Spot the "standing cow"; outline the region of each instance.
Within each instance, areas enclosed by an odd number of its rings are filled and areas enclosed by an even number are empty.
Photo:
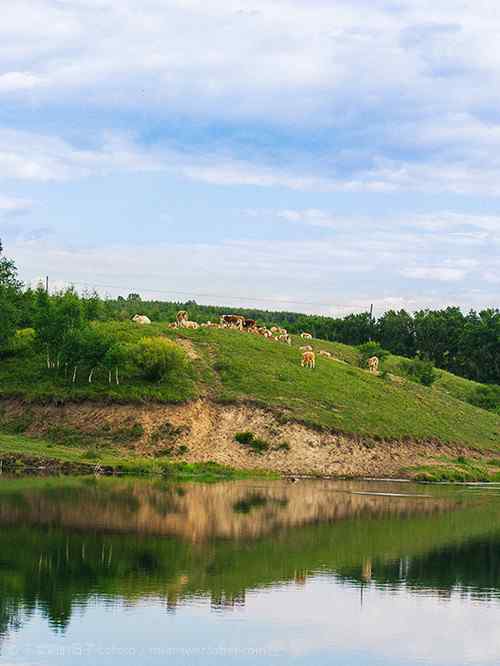
[[[182,327],[184,326],[184,322],[188,321],[188,312],[186,311],[179,311],[176,316],[176,320],[177,326]]]
[[[222,315],[220,319],[220,324],[222,328],[236,328],[241,331],[242,331],[244,327],[245,317],[241,315]]]
[[[302,353],[302,357],[301,366],[303,367],[307,367],[313,369],[315,368],[315,359],[316,361],[315,353],[311,351],[306,351]]]

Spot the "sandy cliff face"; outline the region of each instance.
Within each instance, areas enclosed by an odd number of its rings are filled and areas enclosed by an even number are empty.
[[[404,475],[405,468],[426,463],[435,456],[456,456],[481,457],[476,451],[435,442],[387,441],[373,441],[370,437],[344,435],[310,428],[300,423],[285,421],[274,413],[251,405],[222,405],[204,399],[181,405],[108,405],[92,403],[70,404],[59,406],[26,405],[15,401],[3,402],[3,413],[8,418],[14,418],[29,411],[29,423],[25,435],[45,436],[51,429],[70,428],[91,436],[96,432],[96,442],[102,433],[118,432],[138,426],[139,434],[126,443],[115,443],[114,448],[126,447],[127,451],[154,457],[169,455],[173,460],[192,462],[212,461],[241,469],[264,469],[285,474],[361,477],[398,477]],[[269,449],[259,455],[234,440],[235,433],[249,431],[269,443]]]

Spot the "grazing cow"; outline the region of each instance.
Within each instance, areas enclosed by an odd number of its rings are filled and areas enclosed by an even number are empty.
[[[329,352],[325,350],[321,350],[319,353],[321,357],[322,356],[328,358],[332,358],[332,354]]]
[[[188,321],[188,312],[186,311],[178,311],[176,317],[176,322],[179,327],[183,327],[184,323],[184,322]]]
[[[276,337],[276,339],[278,342],[282,342],[287,344],[291,346],[292,342],[291,336],[287,333],[285,334],[280,334],[280,335]]]
[[[302,332],[301,334],[301,338],[304,339],[313,339],[313,338],[312,334],[306,332]]]
[[[220,319],[220,323],[223,328],[236,328],[242,331],[244,326],[245,317],[240,315],[222,315]]]
[[[143,325],[147,325],[151,324],[151,320],[146,316],[137,314],[132,317],[132,321],[133,321],[138,324]]]
[[[272,332],[265,327],[258,327],[257,329],[257,333],[267,338],[272,338],[273,336]]]
[[[374,356],[368,359],[368,367],[370,372],[374,374],[378,374],[379,366],[379,361],[378,357]]]
[[[304,346],[299,347],[300,351],[306,352],[304,351],[313,351],[313,347],[310,345],[304,345]]]
[[[303,367],[307,367],[313,369],[315,368],[315,353],[311,351],[305,351],[302,355],[302,359],[301,366]]]
[[[243,322],[243,329],[245,330],[249,330],[256,329],[256,321],[252,319],[245,318]]]

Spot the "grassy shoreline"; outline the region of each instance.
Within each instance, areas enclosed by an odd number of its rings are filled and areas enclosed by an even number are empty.
[[[116,455],[104,453],[95,459],[87,459],[87,451],[78,448],[56,445],[46,440],[29,438],[24,436],[0,433],[0,463],[2,471],[20,474],[97,474],[143,476],[160,476],[174,480],[230,480],[254,478],[278,479],[278,475],[262,470],[249,471],[236,469],[213,462],[189,463],[177,462],[167,459],[153,459],[145,457]]]

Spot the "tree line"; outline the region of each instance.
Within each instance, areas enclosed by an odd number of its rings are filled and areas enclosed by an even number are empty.
[[[48,367],[62,362],[63,356],[69,365],[74,364],[74,350],[85,348],[87,356],[92,356],[92,349],[99,346],[86,324],[93,321],[127,321],[135,314],[144,314],[153,321],[172,322],[178,310],[188,310],[191,319],[198,322],[215,321],[223,314],[240,313],[265,325],[279,325],[287,328],[290,333],[311,332],[315,337],[357,346],[373,341],[391,353],[410,358],[421,358],[432,362],[437,367],[479,382],[500,384],[500,309],[492,308],[464,313],[457,307],[449,307],[438,310],[425,309],[414,313],[390,310],[378,318],[372,317],[369,312],[354,314],[339,318],[282,311],[232,308],[200,305],[193,301],[181,302],[145,301],[136,293],[114,299],[103,299],[95,292],[79,294],[73,289],[49,295],[42,286],[35,289],[25,288],[19,280],[14,262],[5,257],[0,242],[0,354],[4,354],[24,343],[22,339],[30,336],[22,330],[32,329],[37,339],[45,344]],[[113,359],[124,353],[122,348],[110,354],[106,367],[112,367]]]

